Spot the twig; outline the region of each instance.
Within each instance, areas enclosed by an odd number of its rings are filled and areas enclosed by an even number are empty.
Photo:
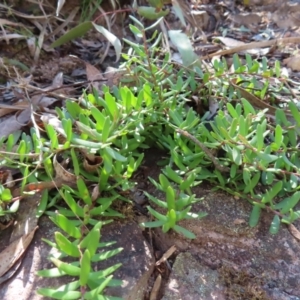
[[[176,133],[177,132],[181,134],[193,142],[202,149],[202,150],[210,159],[213,163],[216,169],[223,173],[230,172],[230,170],[228,167],[222,166],[212,154],[206,146],[189,133],[186,131],[180,129],[176,129]]]

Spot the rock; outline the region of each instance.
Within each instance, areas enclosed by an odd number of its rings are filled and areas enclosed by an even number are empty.
[[[106,294],[112,296],[121,297],[127,300],[136,300],[143,299],[146,290],[148,286],[148,280],[154,268],[154,260],[150,249],[142,234],[140,227],[134,221],[121,222],[116,221],[103,227],[101,231],[101,242],[117,241],[110,249],[121,247],[125,248],[122,252],[94,266],[99,270],[111,266],[117,263],[123,264],[114,274],[114,278],[123,280],[123,285],[120,287],[110,287],[106,289]],[[55,225],[49,220],[47,216],[42,216],[39,222],[39,228],[36,233],[35,237],[24,257],[21,266],[15,275],[9,280],[3,283],[0,287],[0,300],[18,299],[22,300],[29,299],[34,300],[49,299],[36,294],[38,288],[46,287],[55,288],[72,281],[72,277],[66,276],[55,278],[42,278],[36,275],[37,270],[52,268],[52,263],[46,258],[49,255],[50,247],[42,241],[42,237],[53,241],[54,233],[57,229]],[[3,241],[3,232],[1,232],[0,240]]]
[[[174,263],[172,272],[164,292],[164,296],[161,300],[192,300],[197,299],[202,300],[225,300],[226,298],[224,292],[225,288],[217,271],[211,269],[203,265],[193,257],[189,252],[178,254]]]
[[[259,224],[254,228],[249,227],[248,220],[252,207],[248,202],[242,199],[237,199],[223,192],[213,192],[209,189],[205,190],[204,186],[195,188],[194,192],[199,198],[204,197],[203,201],[193,206],[193,212],[206,211],[209,215],[199,220],[185,220],[179,224],[197,235],[195,240],[189,240],[173,232],[165,234],[158,228],[154,235],[157,245],[160,245],[162,253],[174,244],[179,251],[187,251],[198,259],[196,264],[199,274],[203,274],[207,268],[218,272],[222,283],[226,288],[225,292],[227,299],[261,299],[279,300],[284,299],[300,299],[300,244],[290,233],[287,227],[281,226],[278,234],[273,235],[268,232],[273,217],[272,213],[263,212]],[[198,299],[194,290],[187,289],[185,279],[177,276],[175,290],[183,284],[185,292],[185,299]],[[149,193],[162,200],[163,194],[152,188]],[[167,291],[171,290],[172,279],[168,284]],[[299,229],[300,225],[297,220],[294,225]],[[190,263],[187,258],[183,265]],[[188,298],[190,292],[194,298]]]

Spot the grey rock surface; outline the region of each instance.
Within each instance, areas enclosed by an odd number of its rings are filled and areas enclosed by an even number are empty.
[[[225,300],[226,298],[224,292],[225,288],[222,284],[217,271],[203,265],[193,257],[190,253],[186,252],[187,253],[182,253],[177,256],[173,267],[171,275],[166,286],[162,300],[217,300]]]
[[[120,287],[110,287],[106,290],[106,294],[113,296],[121,297],[127,300],[138,300],[143,299],[145,291],[148,286],[148,280],[154,268],[154,262],[152,254],[148,244],[143,237],[140,227],[134,222],[121,223],[116,221],[111,224],[104,226],[101,231],[102,236],[100,241],[117,241],[110,249],[124,247],[123,251],[117,255],[97,264],[97,269],[106,268],[117,263],[123,264],[114,274],[114,278],[123,280],[123,285]],[[10,300],[14,299],[23,300],[34,300],[49,299],[36,294],[38,288],[46,287],[57,288],[62,285],[70,282],[70,277],[66,276],[55,278],[42,278],[35,275],[38,270],[52,268],[53,264],[47,259],[50,251],[50,247],[42,241],[42,237],[53,241],[54,232],[58,230],[55,225],[44,215],[39,221],[39,228],[36,233],[33,241],[24,257],[20,267],[16,273],[12,278],[0,285],[0,300]],[[9,236],[9,232],[0,232],[0,239],[2,242]]]

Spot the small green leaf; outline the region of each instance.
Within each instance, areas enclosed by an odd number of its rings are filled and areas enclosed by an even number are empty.
[[[47,134],[51,141],[50,147],[52,148],[50,149],[57,149],[59,144],[58,142],[57,133],[53,127],[51,125],[47,124],[46,123],[45,127]]]
[[[277,157],[279,156],[266,153],[258,152],[257,154],[260,159],[264,161],[264,162],[268,164],[277,160],[279,158]]]
[[[294,118],[297,123],[297,126],[300,126],[300,113],[297,106],[296,105],[293,101],[289,101],[289,107],[292,114]]]
[[[162,188],[164,192],[165,191],[166,191],[169,186],[171,185],[169,181],[164,174],[161,173],[159,176],[159,180]]]
[[[60,277],[64,275],[66,275],[66,273],[62,271],[61,271],[57,268],[54,268],[50,269],[46,269],[37,271],[37,275],[43,277],[52,278],[56,277]]]
[[[78,156],[75,152],[74,148],[71,148],[71,153],[72,161],[74,172],[75,175],[78,176],[79,176],[80,172],[80,169],[78,160],[77,156]]]
[[[258,184],[259,180],[260,180],[261,174],[260,172],[257,172],[252,178],[249,184],[246,184],[244,191],[244,193],[250,193],[248,192],[253,191],[254,187]]]
[[[67,300],[80,299],[81,295],[81,293],[76,291],[79,287],[79,281],[77,280],[61,286],[57,289],[53,289],[43,288],[37,290],[37,293],[41,295],[55,299],[62,299]]]
[[[175,202],[175,197],[176,197],[174,189],[170,186],[168,186],[166,192],[166,200],[169,212],[170,210],[174,210],[176,209]]]
[[[135,26],[131,24],[129,24],[129,27],[132,33],[139,38],[142,38],[143,36],[143,34],[141,30]]]
[[[68,255],[72,256],[73,257],[80,257],[80,252],[78,248],[73,244],[64,236],[59,232],[55,232],[55,240],[60,250]]]
[[[109,156],[118,161],[122,162],[126,162],[127,160],[127,158],[123,156],[113,149],[109,147],[106,147],[105,150],[109,155]]]
[[[176,223],[177,218],[176,217],[176,213],[174,209],[170,209],[167,214],[168,219],[168,223],[170,227],[170,228],[174,228],[174,227]]]
[[[53,178],[55,170],[54,169],[52,161],[52,157],[48,156],[43,160],[43,165],[47,174],[50,178]]]
[[[88,126],[79,121],[75,121],[75,123],[79,131],[86,135],[91,139],[96,141],[100,141],[102,139],[102,135],[95,129],[91,128],[90,124],[89,126]]]
[[[259,205],[254,205],[254,206],[251,213],[249,221],[249,226],[251,227],[255,227],[258,223],[260,217],[261,211],[261,207],[257,206]]]
[[[165,170],[162,171],[167,175],[165,176],[167,176],[176,183],[178,184],[182,183],[182,181],[183,179],[179,176],[177,172],[173,170],[170,166],[166,166]],[[169,186],[169,183],[168,184]]]
[[[239,115],[231,103],[227,102],[227,109],[230,114],[233,118],[239,118]]]
[[[251,174],[249,169],[248,168],[244,168],[243,171],[243,180],[246,186],[249,185],[249,184],[251,180]]]
[[[254,108],[250,103],[249,101],[244,98],[241,98],[241,101],[243,105],[244,111],[244,115],[246,116],[250,114],[255,115],[256,113]]]
[[[280,217],[277,215],[276,214],[273,218],[269,231],[272,234],[277,234],[279,230],[280,226]]]
[[[72,300],[79,299],[80,299],[81,295],[81,292],[77,291],[59,291],[52,289],[44,288],[40,288],[42,289],[38,289],[37,293],[44,296],[54,299]]]
[[[190,239],[192,239],[196,238],[195,234],[184,228],[178,225],[175,225],[173,229],[177,232],[182,234],[186,237]]]
[[[184,33],[178,30],[169,30],[168,33],[170,38],[172,42],[178,50],[182,59],[184,67],[188,67],[196,63],[200,64],[200,60],[199,58],[194,51],[194,49],[188,36]]]
[[[73,136],[72,121],[71,119],[64,119],[62,120],[62,124],[65,134],[66,134],[66,138],[68,142],[71,142]]]
[[[11,200],[12,199],[12,195],[10,189],[6,188],[2,191],[1,196],[1,200],[7,202]]]
[[[19,143],[19,145],[17,149],[17,153],[19,153],[19,158],[21,162],[23,162],[26,154],[27,154],[27,150],[26,143],[24,140],[21,140]]]
[[[117,62],[120,58],[121,53],[122,49],[122,45],[118,37],[117,37],[108,30],[102,26],[98,25],[93,22],[92,23],[92,24],[96,30],[102,34],[113,46],[115,50],[116,54],[116,60]]]
[[[89,250],[91,257],[93,257],[97,250],[100,238],[100,231],[102,226],[102,222],[98,222],[82,241],[81,241],[79,245],[81,249],[87,248]]]
[[[282,189],[283,182],[282,181],[278,181],[276,184],[271,187],[269,191],[268,190],[263,198],[262,202],[265,203],[272,203],[272,201],[275,197]]]
[[[277,146],[277,150],[278,149],[280,148],[283,141],[283,135],[282,128],[278,123],[275,129],[275,141],[274,141]]]
[[[80,177],[77,181],[77,185],[78,191],[82,200],[87,204],[90,205],[92,205],[92,200],[90,196],[90,193],[83,179]]]
[[[74,226],[74,222],[67,219],[64,215],[60,214],[56,214],[54,215],[49,217],[56,225],[62,229],[69,235],[77,239],[81,238],[81,234],[80,229]]]
[[[232,150],[232,156],[233,160],[236,165],[241,165],[242,163],[242,158],[240,150],[235,147],[233,147]]]
[[[147,206],[147,208],[152,215],[157,219],[164,222],[165,224],[168,220],[169,219],[165,216],[159,213],[153,209],[149,206]]]
[[[60,260],[56,258],[52,257],[50,257],[51,262],[61,271],[62,271],[71,276],[79,276],[81,271],[80,267],[75,266],[71,264],[63,262]]]
[[[193,173],[190,173],[186,179],[179,185],[179,189],[182,191],[187,190],[189,194],[190,190],[190,189],[193,185],[195,181],[197,176],[196,172],[191,172]]]
[[[256,143],[257,151],[261,151],[263,149],[264,145],[264,130],[262,125],[260,124],[258,124],[256,132]]]
[[[165,223],[165,221],[164,221],[156,220],[158,221],[148,222],[143,222],[139,225],[149,228],[154,228],[163,226]]]
[[[105,288],[109,283],[113,277],[114,276],[110,275],[96,288],[91,291],[85,293],[84,298],[84,299],[88,300],[101,299],[99,300],[106,299],[103,297],[98,295],[105,289]]]
[[[36,215],[37,218],[41,217],[44,213],[47,207],[48,203],[48,199],[49,195],[48,196],[48,191],[46,188],[42,193],[41,200],[37,208]]]
[[[105,101],[109,112],[112,118],[112,120],[114,120],[118,117],[120,112],[119,111],[116,102],[115,98],[108,92],[106,93],[105,94]]]
[[[107,259],[116,255],[123,251],[123,248],[119,247],[121,248],[118,248],[111,250],[95,254],[92,258],[91,261],[93,262],[97,262],[107,260]]]
[[[93,25],[92,22],[88,21],[80,24],[69,31],[54,42],[49,46],[53,48],[54,48],[62,45],[77,38],[82,36],[91,29],[92,29]]]
[[[280,203],[283,207],[280,212],[283,214],[287,213],[293,208],[297,205],[300,199],[300,191],[296,191],[291,197],[286,198],[282,201]]]
[[[156,20],[167,15],[170,11],[169,9],[156,11],[156,8],[147,6],[139,6],[137,9],[137,13],[141,16],[146,18],[150,20]]]
[[[79,278],[80,284],[81,286],[85,286],[87,284],[89,276],[89,274],[91,270],[91,258],[90,253],[88,249],[86,249],[80,261],[81,270],[80,275],[80,280]]]
[[[67,190],[64,194],[64,199],[72,211],[76,216],[83,217],[83,210],[75,201],[71,195]]]

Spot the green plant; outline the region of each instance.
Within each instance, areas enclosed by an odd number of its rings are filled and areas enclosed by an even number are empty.
[[[181,220],[186,219],[194,219],[204,217],[207,213],[194,213],[190,212],[193,204],[201,199],[194,198],[196,196],[191,194],[191,187],[196,185],[195,181],[197,172],[199,172],[201,168],[197,168],[186,174],[186,178],[182,178],[179,174],[168,166],[164,170],[167,176],[175,182],[179,189],[175,191],[170,182],[164,174],[160,174],[159,177],[160,184],[150,178],[150,181],[154,184],[156,188],[166,193],[166,200],[164,201],[153,196],[146,192],[145,193],[150,200],[160,207],[167,211],[166,215],[164,215],[155,210],[150,206],[147,207],[149,211],[157,220],[152,222],[145,222],[140,225],[151,228],[156,227],[162,227],[163,232],[167,232],[171,229],[173,229],[177,232],[182,234],[186,237],[191,239],[196,238],[194,234],[176,223]],[[185,195],[184,190],[189,193]]]
[[[123,248],[116,248],[112,250],[105,250],[105,247],[111,246],[114,242],[104,243],[100,242],[101,235],[100,232],[102,226],[111,222],[113,220],[101,221],[96,221],[93,217],[105,216],[110,217],[115,216],[120,214],[113,212],[109,207],[114,199],[112,198],[93,198],[90,194],[83,180],[79,179],[77,182],[77,189],[75,190],[65,186],[61,191],[65,200],[68,205],[68,209],[64,208],[60,208],[58,213],[47,211],[50,218],[67,236],[60,232],[55,232],[55,243],[45,239],[48,244],[56,249],[56,254],[50,257],[51,262],[55,265],[55,268],[39,271],[38,275],[44,277],[59,277],[68,275],[79,279],[55,289],[45,288],[39,289],[37,292],[42,295],[56,299],[98,299],[103,297],[103,292],[106,286],[116,285],[120,285],[120,281],[114,280],[111,274],[122,265],[116,264],[103,270],[93,271],[93,264],[107,259],[118,254]],[[79,198],[83,201],[82,205],[78,205],[80,201],[74,201]],[[106,299],[117,299],[116,297],[112,297],[106,296]],[[64,261],[67,257],[69,262]]]

